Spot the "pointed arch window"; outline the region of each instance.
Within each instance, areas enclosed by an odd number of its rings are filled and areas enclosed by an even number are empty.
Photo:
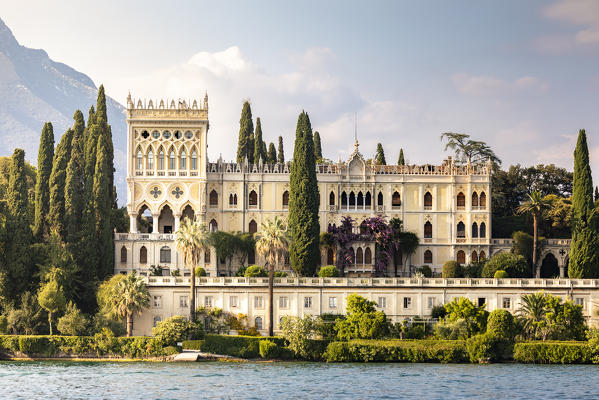
[[[185,148],[182,148],[180,155],[180,163],[179,168],[183,170],[184,170],[187,168],[186,163],[187,159],[186,155],[186,151]]]
[[[257,207],[258,203],[257,195],[256,191],[252,190],[249,194],[249,206],[254,208]]]
[[[479,206],[482,208],[486,208],[486,196],[485,192],[481,192],[479,198]]]
[[[127,261],[127,248],[124,246],[122,246],[120,252],[120,262],[122,263],[126,263]]]
[[[401,205],[401,199],[400,194],[396,191],[395,191],[392,196],[392,208],[395,209],[399,208]]]
[[[237,195],[235,194],[230,194],[229,199],[229,205],[232,206],[236,206],[237,204]]]
[[[171,249],[167,246],[163,246],[160,250],[160,262],[163,263],[171,263]]]
[[[355,206],[356,204],[356,197],[354,191],[350,192],[349,201],[349,206]]]
[[[348,204],[348,200],[346,192],[344,191],[341,196],[341,205],[343,206],[347,206]]]
[[[478,225],[475,221],[472,225],[472,238],[478,238],[479,231],[478,230]]]
[[[148,170],[153,170],[154,168],[154,155],[152,149],[150,148],[147,154],[147,156],[146,165]]]
[[[423,260],[424,264],[432,264],[433,262],[433,255],[431,250],[425,250]]]
[[[372,202],[371,195],[371,193],[369,192],[367,192],[365,198],[365,205],[366,207],[370,207]]]
[[[218,193],[214,190],[212,190],[209,195],[209,205],[212,206],[218,206]]]
[[[427,221],[424,225],[424,238],[427,239],[431,239],[432,237],[432,229],[433,231],[432,223],[429,221]]]
[[[335,196],[334,192],[331,191],[330,193],[329,200],[329,205],[334,206],[335,204]]]
[[[249,230],[248,228],[249,233],[253,233],[251,234],[257,233],[257,225],[256,221],[252,219],[249,223]]]
[[[175,170],[176,160],[174,148],[173,150],[172,147],[169,153],[169,162],[168,164],[169,170]]]
[[[138,148],[136,158],[137,170],[140,171],[143,169],[143,154],[141,148]]]
[[[356,252],[356,264],[363,264],[364,262],[363,251],[361,247],[358,247],[357,251]]]
[[[479,230],[479,237],[482,238],[486,238],[486,224],[483,222],[481,222]]]
[[[465,225],[463,222],[459,222],[457,225],[457,237],[460,238],[465,238]]]
[[[478,262],[478,256],[476,251],[472,251],[471,258],[471,262]]]
[[[362,207],[364,206],[364,197],[362,192],[359,192],[357,198],[357,206]]]
[[[206,249],[204,252],[204,264],[210,264],[211,260],[211,253],[210,249]]]
[[[216,232],[218,229],[218,225],[215,219],[212,219],[209,224],[209,228],[210,232]]]
[[[461,192],[459,192],[457,196],[457,208],[460,209],[464,209],[465,207],[465,195]]]
[[[486,259],[486,255],[484,251],[480,251],[479,256],[479,260],[481,260],[481,261]]]
[[[463,250],[459,250],[457,253],[456,257],[456,261],[460,264],[464,264],[466,262],[465,257],[466,259],[465,253]]]
[[[282,204],[284,209],[287,209],[289,204],[289,193],[287,190],[283,192],[282,199]]]
[[[372,264],[372,253],[370,248],[368,246],[365,250],[364,255],[364,263],[367,264]]]
[[[432,200],[432,195],[431,193],[427,191],[424,195],[424,209],[427,210],[431,210],[432,208],[433,198]]]
[[[382,192],[379,192],[378,196],[377,197],[377,205],[382,206],[383,206],[383,200],[384,200]]]
[[[144,246],[143,245],[140,249],[139,254],[139,260],[140,264],[147,264],[147,248]]]
[[[473,208],[477,208],[479,205],[479,198],[477,192],[473,192],[472,195],[472,204],[471,204]]]
[[[165,154],[163,148],[161,147],[159,151],[158,160],[158,170],[164,170],[165,164]]]
[[[197,170],[197,153],[195,148],[194,148],[191,154],[191,169],[193,170]]]

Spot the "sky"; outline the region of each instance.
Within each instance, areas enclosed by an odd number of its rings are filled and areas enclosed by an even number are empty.
[[[346,159],[352,150],[356,115],[359,146],[364,157],[373,157],[377,142],[382,142],[388,163],[396,163],[401,147],[409,164],[440,163],[447,154],[439,135],[444,132],[461,132],[488,143],[505,165],[551,163],[571,169],[578,129],[586,128],[595,176],[599,176],[599,0],[520,1],[291,1],[59,1],[0,0],[0,15],[22,45],[46,50],[50,57],[89,75],[97,85],[103,83],[109,95],[123,104],[129,90],[134,98],[202,99],[207,90],[210,105],[209,160],[234,160],[242,103],[250,99],[254,117],[260,117],[265,141],[274,143],[279,135],[284,136],[287,159],[291,156],[297,118],[302,109],[309,113],[313,129],[320,131],[324,156],[333,160]]]

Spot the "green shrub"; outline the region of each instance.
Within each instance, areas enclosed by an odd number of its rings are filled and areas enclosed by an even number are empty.
[[[66,311],[64,315],[58,319],[57,328],[63,335],[77,336],[85,334],[88,322],[86,317],[83,314],[76,306],[73,302],[69,302]]]
[[[594,353],[592,347],[586,342],[524,342],[514,344],[513,360],[523,363],[556,364],[584,364],[593,362]]]
[[[504,270],[497,270],[496,272],[495,270],[494,277],[496,279],[502,279],[507,278],[509,277],[508,273]]]
[[[324,357],[327,362],[371,362],[375,361],[382,362],[464,362],[468,360],[468,355],[466,351],[464,341],[420,340],[355,340],[347,342],[331,342],[327,347]]]
[[[479,363],[486,362],[494,362],[511,359],[513,350],[513,342],[505,338],[496,336],[491,333],[486,333],[482,334],[476,335],[467,340],[466,345],[470,361]]]
[[[0,315],[0,334],[4,334],[8,333],[8,320],[6,316],[4,315]]]
[[[247,270],[247,266],[242,266],[244,265],[240,266],[235,274],[236,277],[244,277],[245,275],[245,271]]]
[[[508,311],[504,309],[498,309],[491,312],[488,317],[487,322],[487,332],[492,334],[496,336],[508,339],[513,340],[516,332],[516,328],[513,315]]]
[[[452,260],[445,262],[442,268],[442,277],[445,278],[458,278],[463,276],[463,273],[461,265],[456,261]]]
[[[178,354],[181,352],[178,346],[168,346],[164,348],[163,349],[163,354],[167,356]]]
[[[204,343],[204,340],[184,340],[182,343],[182,348],[186,350],[202,350],[202,347]]]
[[[259,351],[260,357],[266,359],[270,359],[278,357],[279,353],[279,349],[278,345],[270,340],[259,340]]]
[[[15,335],[1,335],[0,338],[0,350],[4,351],[5,350],[12,352],[16,352],[20,350],[19,347],[19,336]]]
[[[320,268],[318,272],[318,276],[321,277],[338,277],[339,275],[338,269],[333,265],[328,265]]]
[[[288,275],[288,273],[284,271],[274,271],[274,277],[287,277]]]
[[[335,327],[337,320],[345,319],[345,315],[340,314],[324,313],[317,317],[314,326],[314,332],[318,335],[323,339],[330,340],[334,340],[337,336],[337,332],[335,329]]]
[[[440,339],[449,340],[453,340],[464,339],[468,337],[468,330],[466,322],[464,319],[459,319],[453,322],[446,321],[442,321],[436,324],[434,328],[435,336]]]
[[[58,352],[58,348],[54,344],[49,341],[48,337],[44,336],[26,336],[24,335],[19,337],[19,349],[22,353],[29,354],[36,354],[48,356],[54,355]]]
[[[418,272],[422,273],[423,276],[427,278],[431,278],[433,273],[432,274],[432,270],[429,265],[424,265],[417,269],[417,273]]]
[[[454,298],[450,303],[444,304],[447,311],[447,315],[446,319],[450,322],[454,322],[461,319],[465,320],[468,332],[468,336],[472,336],[474,334],[485,331],[488,315],[489,314],[484,308],[484,306],[476,306],[467,298],[462,297],[458,298]]]
[[[445,305],[437,305],[433,307],[431,311],[431,318],[440,319],[444,318],[447,314],[447,312],[444,306]]]
[[[484,278],[493,278],[497,270],[505,270],[509,277],[516,278],[530,277],[531,273],[529,264],[523,256],[507,252],[502,252],[495,255],[488,260],[482,268],[481,275]]]
[[[267,277],[268,273],[264,267],[256,265],[251,265],[245,270],[244,275],[246,277]]]
[[[197,266],[195,269],[195,276],[198,277],[204,277],[206,276],[206,272],[204,268],[200,266]]]
[[[185,339],[202,339],[204,335],[204,330],[201,324],[189,321],[182,316],[174,316],[162,321],[158,322],[152,330],[152,333],[159,344],[163,347],[176,345],[176,343]]]
[[[342,340],[359,339],[375,339],[383,337],[388,333],[388,325],[385,313],[381,311],[376,311],[376,303],[354,293],[347,296],[347,310],[346,319],[336,321],[335,328],[338,338]]]
[[[260,356],[259,349],[259,342],[262,340],[267,339],[277,344],[280,348],[285,346],[285,340],[280,337],[270,337],[266,338],[262,337],[244,336],[233,336],[206,334],[204,340],[202,350],[210,353],[233,356],[243,358],[257,358]]]

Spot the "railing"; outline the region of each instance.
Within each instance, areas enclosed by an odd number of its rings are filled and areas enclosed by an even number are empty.
[[[274,285],[282,287],[304,286],[325,287],[422,287],[433,288],[460,287],[469,288],[473,287],[486,288],[502,287],[506,288],[513,287],[526,289],[551,288],[571,289],[576,288],[599,288],[599,279],[531,279],[509,278],[504,279],[482,278],[453,278],[449,279],[437,278],[403,278],[399,277],[379,278],[347,278],[343,277],[331,278],[305,277],[286,277],[284,278],[274,278]],[[200,286],[268,286],[268,278],[224,277],[196,277],[196,284]],[[189,285],[190,277],[172,277],[150,276],[143,278],[149,286],[174,285]]]
[[[134,240],[145,241],[143,240],[150,241],[174,241],[176,234],[158,233],[115,233],[114,240]]]
[[[540,242],[541,245],[558,246],[570,246],[571,242],[571,239],[546,239]],[[507,238],[497,238],[490,240],[492,245],[501,246],[511,246],[513,243],[513,239]]]

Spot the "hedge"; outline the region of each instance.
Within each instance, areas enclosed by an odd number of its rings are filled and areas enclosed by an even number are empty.
[[[438,362],[444,363],[455,362],[467,362],[469,358],[464,341],[458,340],[355,340],[347,342],[331,342],[327,347],[324,357],[327,362]]]
[[[524,342],[515,344],[513,357],[515,361],[523,363],[556,364],[585,364],[593,362],[594,352],[591,346],[586,342],[542,342]]]
[[[186,340],[182,341],[182,348],[188,350],[202,350],[202,345],[203,347],[204,340]]]
[[[262,340],[267,339],[275,343],[281,348],[285,347],[285,340],[281,337],[242,336],[234,335],[224,335],[206,334],[201,350],[207,352],[222,355],[227,355],[235,357],[252,359],[251,358],[260,358],[259,347],[259,342]]]
[[[173,351],[166,351],[151,337],[138,337],[90,336],[26,335],[0,335],[0,353],[21,353],[32,356],[50,357],[64,355],[71,356],[75,355],[84,356],[123,356],[139,358],[165,355]]]

